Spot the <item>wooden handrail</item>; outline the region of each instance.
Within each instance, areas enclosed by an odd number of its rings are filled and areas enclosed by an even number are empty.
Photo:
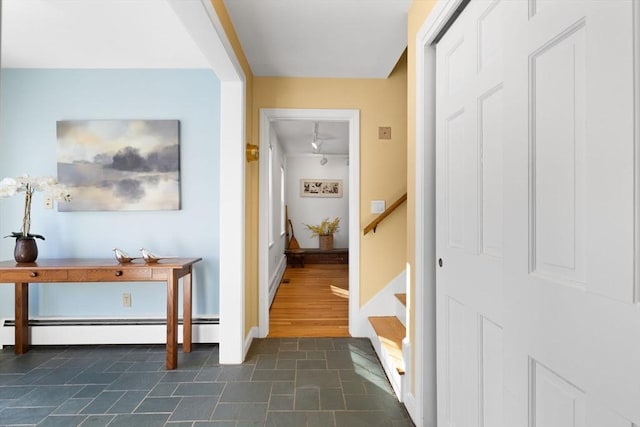
[[[388,216],[403,203],[407,200],[407,192],[402,196],[388,208],[375,219],[368,225],[364,229],[364,236],[368,233],[373,230],[374,234],[378,225],[381,222]]]

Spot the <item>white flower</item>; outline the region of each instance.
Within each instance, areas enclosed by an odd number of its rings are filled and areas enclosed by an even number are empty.
[[[28,175],[22,175],[15,178],[5,178],[0,181],[0,198],[4,198],[12,196],[20,192],[25,192],[25,205],[21,231],[20,233],[13,232],[12,237],[27,236],[33,236],[37,237],[40,235],[30,235],[30,223],[31,205],[33,193],[37,191],[45,192],[48,196],[55,200],[63,200],[68,202],[72,199],[65,185],[59,184],[55,178],[51,177],[40,177],[32,178]]]
[[[48,191],[49,188],[59,184],[58,183],[56,179],[52,177],[41,177],[33,180],[31,186],[37,191]]]
[[[71,201],[71,196],[66,186],[62,184],[55,182],[54,184],[48,185],[45,187],[43,187],[43,190],[47,196],[55,200],[63,200],[67,202]]]
[[[8,177],[1,180],[0,183],[0,198],[4,198],[9,197],[15,195],[18,189],[18,184],[16,180]]]
[[[16,181],[18,185],[17,191],[18,189],[19,193],[20,191],[24,191],[30,186],[32,181],[29,175],[23,175],[16,177]]]

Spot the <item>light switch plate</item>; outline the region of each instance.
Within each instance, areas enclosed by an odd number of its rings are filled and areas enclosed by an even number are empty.
[[[386,208],[384,200],[372,200],[371,203],[371,213],[374,214],[380,214],[384,212]]]

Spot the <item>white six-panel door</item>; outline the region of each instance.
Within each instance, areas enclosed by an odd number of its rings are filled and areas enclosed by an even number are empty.
[[[505,69],[505,143],[504,228],[504,297],[505,379],[507,416],[505,425],[539,427],[572,426],[632,426],[632,422],[640,423],[640,313],[634,281],[634,156],[634,103],[633,5],[631,0],[583,1],[518,1],[505,3],[505,56],[510,58]]]
[[[438,263],[442,265],[437,268],[438,378],[438,425],[456,427],[499,427],[502,414],[502,274],[503,240],[502,232],[503,105],[502,3],[498,1],[477,1],[470,4],[437,45],[436,54],[438,65],[436,79],[437,233]]]
[[[634,270],[637,205],[637,136],[633,130],[638,112],[634,110],[634,87],[640,83],[633,59],[637,52],[637,0],[472,0],[436,45],[437,255],[443,262],[437,273],[438,425],[462,427],[486,426],[571,427],[575,426],[630,427],[640,424],[640,295]]]

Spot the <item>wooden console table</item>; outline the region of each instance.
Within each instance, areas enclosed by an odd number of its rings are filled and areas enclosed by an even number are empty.
[[[165,282],[167,286],[167,320],[166,368],[170,370],[177,368],[178,285],[179,278],[183,279],[183,352],[191,352],[192,330],[192,265],[202,258],[167,258],[155,263],[145,263],[141,260],[136,260],[132,263],[120,264],[114,259],[45,259],[32,263],[23,263],[19,264],[14,261],[0,261],[0,283],[15,283],[15,354],[22,354],[28,352],[29,342],[29,326],[28,283],[67,283],[90,282]]]

